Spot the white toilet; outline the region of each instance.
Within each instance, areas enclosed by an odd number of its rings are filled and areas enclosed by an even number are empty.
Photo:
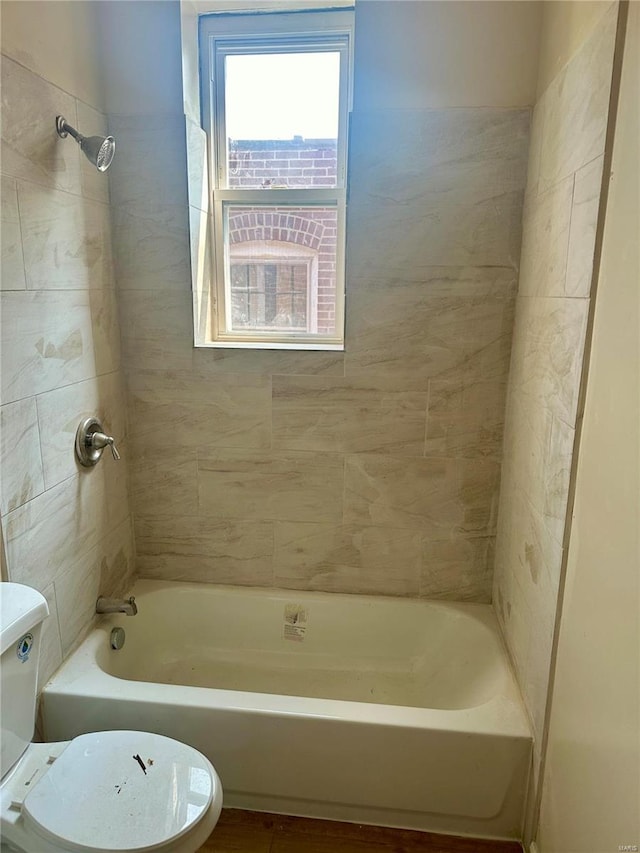
[[[30,743],[34,732],[38,665],[42,624],[49,612],[45,597],[30,587],[7,582],[0,584],[1,688],[1,761],[0,804],[2,849],[15,849],[29,853],[59,853],[63,851],[161,853],[193,853],[205,842],[218,820],[222,804],[222,786],[212,764],[196,749],[166,737],[145,732],[111,731],[82,735],[66,743]]]

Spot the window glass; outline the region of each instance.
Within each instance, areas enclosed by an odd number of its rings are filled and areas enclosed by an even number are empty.
[[[230,332],[285,329],[332,336],[336,329],[336,266],[337,210],[332,206],[250,206],[225,204],[225,238],[230,294]]]
[[[336,187],[340,55],[336,52],[304,53],[230,55],[225,58],[225,102],[227,169],[228,187]]]

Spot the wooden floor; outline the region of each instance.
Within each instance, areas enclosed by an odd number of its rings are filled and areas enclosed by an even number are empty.
[[[523,853],[519,843],[481,840],[404,830],[398,830],[329,821],[301,818],[231,809],[224,809],[213,833],[201,850],[219,853]]]

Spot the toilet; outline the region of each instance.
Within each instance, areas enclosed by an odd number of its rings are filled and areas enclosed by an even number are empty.
[[[164,736],[139,731],[108,731],[81,735],[65,743],[31,743],[35,722],[38,666],[42,625],[49,612],[46,600],[38,591],[20,584],[6,582],[0,583],[1,691],[1,760],[0,805],[2,850],[16,850],[28,853],[59,853],[73,851],[104,853],[135,851],[139,853],[194,853],[208,838],[219,819],[222,803],[222,785],[211,762],[194,748]]]

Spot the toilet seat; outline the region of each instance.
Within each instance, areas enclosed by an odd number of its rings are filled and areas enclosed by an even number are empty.
[[[109,731],[77,736],[35,784],[24,800],[21,811],[26,827],[61,849],[72,851],[134,851],[140,853],[165,849],[193,830],[208,811],[214,799],[220,800],[219,783],[214,770],[205,757],[191,747],[169,738],[145,732]]]

